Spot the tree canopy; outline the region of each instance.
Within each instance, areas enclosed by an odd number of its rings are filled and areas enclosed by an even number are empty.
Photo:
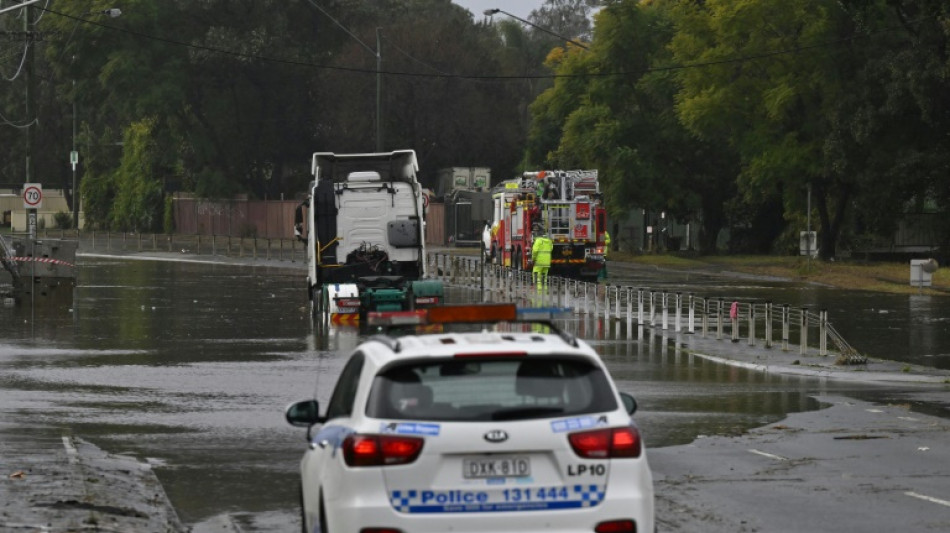
[[[652,210],[701,224],[700,251],[715,252],[721,228],[731,230],[731,249],[780,252],[795,250],[807,217],[819,232],[822,257],[832,258],[838,250],[886,239],[908,213],[945,212],[950,199],[948,52],[948,4],[934,0],[546,0],[525,23],[507,17],[473,14],[447,0],[168,0],[122,0],[120,18],[104,0],[54,0],[0,15],[0,85],[0,141],[9,150],[0,163],[0,184],[22,184],[26,158],[37,180],[69,190],[72,177],[68,156],[76,137],[86,222],[92,226],[145,231],[162,227],[164,198],[177,190],[217,199],[240,193],[259,198],[300,194],[310,180],[309,161],[314,151],[358,152],[411,148],[418,152],[424,181],[447,166],[489,166],[498,180],[541,167],[599,168],[611,217]],[[949,222],[940,237],[950,237]]]
[[[707,236],[724,225],[751,235],[748,250],[784,250],[796,245],[810,195],[815,213],[822,257],[833,258],[840,243],[889,234],[903,214],[920,208],[945,209],[946,136],[947,60],[947,7],[944,2],[784,0],[655,0],[651,2],[610,2],[597,16],[589,55],[566,48],[550,56],[558,81],[535,101],[527,151],[530,163],[593,163],[608,171],[608,187],[615,211],[630,207],[666,209],[678,215],[700,217]],[[702,246],[706,252],[714,241],[706,240]]]

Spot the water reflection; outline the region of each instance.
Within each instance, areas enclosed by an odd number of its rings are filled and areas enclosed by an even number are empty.
[[[83,260],[72,306],[30,310],[20,307],[0,307],[4,335],[0,341],[0,428],[24,428],[83,437],[114,453],[129,453],[152,463],[183,520],[189,524],[223,512],[295,514],[298,461],[305,445],[303,432],[284,423],[283,408],[292,401],[314,396],[325,406],[347,354],[361,339],[355,329],[343,327],[316,327],[310,316],[303,270],[296,269],[103,259]],[[787,413],[818,408],[811,396],[833,392],[882,398],[881,389],[851,384],[840,385],[807,378],[783,378],[712,363],[680,351],[681,338],[677,334],[579,315],[565,326],[588,341],[599,351],[623,391],[633,394],[641,405],[636,418],[650,447],[686,443],[702,435],[732,435],[782,418]],[[942,325],[944,301],[915,299],[915,316],[926,324]],[[456,303],[481,299],[473,290],[450,288],[447,299]],[[936,330],[915,340],[922,346],[939,345],[947,334]],[[841,302],[831,316],[845,316]],[[880,318],[870,310],[861,316]],[[847,306],[869,305],[859,300]]]
[[[830,321],[849,343],[864,354],[875,357],[946,369],[950,369],[950,326],[950,296],[890,294],[862,291],[851,291],[791,281],[784,281],[760,277],[733,278],[701,273],[651,272],[643,270],[612,269],[612,283],[689,294],[707,298],[737,299],[746,302],[770,302],[815,310],[828,309]]]

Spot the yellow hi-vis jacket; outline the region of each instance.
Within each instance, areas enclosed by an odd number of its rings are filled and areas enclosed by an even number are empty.
[[[605,259],[608,255],[609,251],[611,242],[611,240],[609,232],[605,231],[605,244],[603,254]]]
[[[553,241],[547,237],[543,236],[535,238],[532,247],[532,259],[534,266],[550,267],[551,262],[551,254],[553,250]]]

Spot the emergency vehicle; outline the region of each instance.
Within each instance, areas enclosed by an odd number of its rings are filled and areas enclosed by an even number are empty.
[[[493,189],[493,219],[490,249],[485,251],[494,263],[518,270],[532,269],[531,254],[534,229],[550,238],[554,244],[549,275],[596,280],[604,266],[606,215],[599,186],[597,170],[544,170],[535,172],[526,172],[519,178],[504,181]]]
[[[516,308],[512,303],[437,307],[415,311],[370,313],[367,321],[388,333],[372,336],[352,351],[325,406],[311,398],[291,404],[284,413],[289,424],[307,428],[307,444],[300,465],[302,530],[308,533],[335,532],[508,533],[575,532],[647,533],[655,530],[654,487],[643,438],[632,416],[637,410],[634,397],[618,389],[603,361],[591,346],[555,325],[559,309]],[[417,334],[412,326],[441,326],[441,333]],[[404,331],[401,336],[392,335],[391,327]]]
[[[426,279],[424,224],[426,199],[417,178],[418,164],[414,150],[399,150],[391,152],[354,154],[314,153],[312,161],[313,177],[308,198],[298,207],[295,218],[295,232],[306,244],[308,260],[307,289],[314,313],[324,312],[335,323],[355,325],[369,311],[398,311],[442,303],[444,291],[441,281]]]

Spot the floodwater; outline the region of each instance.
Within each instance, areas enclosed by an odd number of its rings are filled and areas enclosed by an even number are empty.
[[[84,257],[73,299],[29,306],[0,306],[0,433],[17,428],[82,437],[113,453],[128,453],[151,463],[183,522],[197,525],[224,513],[253,532],[296,529],[299,458],[306,447],[305,431],[285,423],[282,410],[292,401],[315,396],[325,405],[348,350],[360,340],[356,332],[344,328],[325,331],[312,325],[306,294],[305,274],[299,269]],[[592,319],[579,319],[567,326],[589,340],[605,359],[621,389],[635,395],[641,407],[636,417],[649,448],[687,443],[703,435],[733,435],[783,418],[787,413],[820,408],[812,396],[831,393],[878,399],[898,398],[902,391],[852,383],[838,384],[816,379],[768,376],[701,360],[676,350],[676,337],[609,327]],[[892,327],[898,331],[933,324],[932,331],[914,333],[920,353],[937,351],[936,345],[948,346],[939,314],[950,315],[948,302],[916,304],[920,314],[925,307],[932,318],[888,325],[889,319],[906,311],[871,312],[853,323],[840,320],[862,309],[882,309],[897,302],[887,297],[857,299],[851,294],[808,296],[792,287],[726,286],[723,291],[782,302],[781,296],[829,304],[832,319],[840,331],[865,332],[871,317],[876,318],[873,338],[885,338]],[[452,289],[448,298],[455,303],[474,298],[470,292]],[[858,346],[854,333],[844,335]]]
[[[655,291],[677,291],[707,298],[722,298],[728,301],[736,299],[746,302],[771,302],[776,305],[787,304],[793,307],[806,307],[812,311],[826,309],[831,323],[846,340],[861,353],[873,357],[950,370],[950,295],[911,294],[907,295],[842,290],[823,286],[756,276],[726,276],[710,273],[651,271],[643,268],[631,269],[611,265],[611,282],[627,286],[649,288]]]

